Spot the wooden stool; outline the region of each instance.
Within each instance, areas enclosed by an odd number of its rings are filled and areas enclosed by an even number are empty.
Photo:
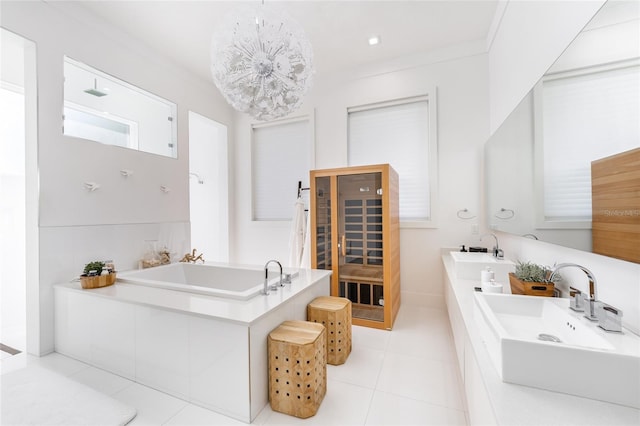
[[[320,323],[326,327],[328,340],[327,347],[327,363],[333,365],[339,365],[344,363],[351,352],[352,344],[351,330],[352,324],[352,302],[346,298],[327,296],[322,296],[313,300],[307,307],[307,320],[311,322]]]
[[[315,415],[326,392],[326,332],[324,326],[306,321],[285,321],[268,335],[269,377],[269,400],[273,410],[301,418],[307,418]]]

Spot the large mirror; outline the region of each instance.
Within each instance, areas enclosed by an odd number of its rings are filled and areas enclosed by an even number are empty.
[[[70,136],[174,158],[177,158],[177,135],[176,104],[68,57],[64,58],[64,101],[63,134]]]
[[[636,1],[613,1],[609,0],[534,88],[492,136],[485,146],[487,197],[486,201],[488,228],[493,229],[592,252],[591,162],[640,147],[640,3]],[[616,212],[630,216],[640,230],[640,208],[620,207]]]

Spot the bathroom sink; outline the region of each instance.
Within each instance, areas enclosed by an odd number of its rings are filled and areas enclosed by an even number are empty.
[[[625,330],[621,333],[609,333],[599,328],[597,324],[586,319],[582,314],[569,310],[569,299],[500,294],[475,293],[474,311],[481,336],[493,363],[502,381],[535,387],[633,407],[640,408],[640,337]]]
[[[454,267],[457,278],[464,279],[472,279],[480,282],[481,271],[489,267],[495,272],[495,281],[508,287],[508,273],[515,271],[515,264],[511,261],[507,259],[497,259],[492,254],[479,252],[458,252],[452,251],[450,254],[454,261]]]

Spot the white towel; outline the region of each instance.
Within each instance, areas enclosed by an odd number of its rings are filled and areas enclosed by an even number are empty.
[[[290,236],[289,247],[289,267],[299,268],[301,264],[305,239],[306,223],[305,204],[300,198],[296,200],[294,214]]]
[[[310,239],[310,234],[311,236],[310,227],[310,220],[306,220],[306,225],[304,242],[303,247],[302,258],[300,266],[302,268],[308,269],[311,268],[311,262]]]

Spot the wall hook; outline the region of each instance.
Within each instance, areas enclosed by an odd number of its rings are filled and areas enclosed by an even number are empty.
[[[166,194],[170,192],[171,190],[170,188],[164,185],[161,185],[160,188],[161,191]]]
[[[135,173],[131,170],[125,169],[121,169],[120,172],[120,174],[126,178],[127,178],[133,175]]]
[[[457,217],[461,219],[466,220],[472,219],[476,217],[475,215],[471,215],[471,214],[467,208],[462,209],[457,211]]]
[[[89,191],[92,192],[100,188],[100,186],[98,183],[92,182],[84,182],[84,188]]]

